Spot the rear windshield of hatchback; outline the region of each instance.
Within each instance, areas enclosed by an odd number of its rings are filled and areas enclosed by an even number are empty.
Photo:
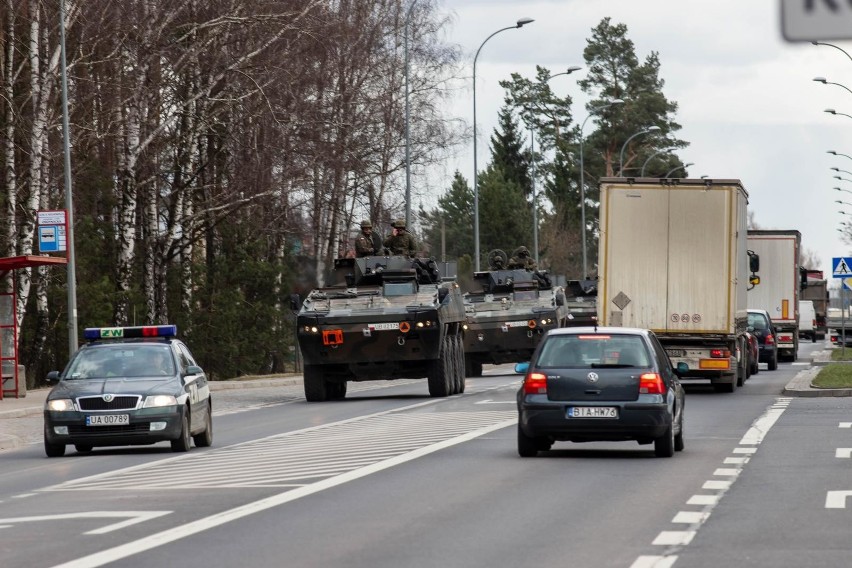
[[[769,324],[765,315],[761,313],[748,313],[748,325],[756,330],[765,330],[769,328]]]
[[[649,352],[642,338],[636,335],[600,334],[588,335],[552,335],[546,338],[535,365],[538,368],[596,368],[613,366],[622,367],[651,367]]]

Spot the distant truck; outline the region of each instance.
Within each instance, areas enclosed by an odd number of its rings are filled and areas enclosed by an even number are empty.
[[[646,328],[653,330],[666,350],[674,366],[684,362],[690,371],[683,379],[709,379],[718,392],[732,392],[746,380],[749,361],[747,331],[747,293],[757,282],[758,259],[748,252],[746,240],[748,195],[739,180],[620,178],[601,178],[600,183],[600,239],[598,263],[598,317],[600,325]]]
[[[799,339],[799,293],[802,281],[799,259],[801,242],[801,233],[796,230],[748,230],[748,248],[760,256],[761,262],[760,286],[748,294],[748,307],[762,309],[769,313],[776,331],[776,343],[780,360],[796,361]]]
[[[809,300],[813,301],[815,315],[814,324],[814,333],[816,339],[824,339],[828,331],[827,322],[829,299],[829,294],[826,280],[822,276],[822,272],[810,270],[806,270],[806,286],[801,290],[800,301],[805,300]]]

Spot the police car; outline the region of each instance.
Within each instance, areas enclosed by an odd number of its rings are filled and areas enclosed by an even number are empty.
[[[133,327],[88,328],[83,332],[87,343],[74,354],[64,371],[51,371],[46,378],[48,384],[54,385],[46,400],[44,410],[44,447],[48,457],[63,457],[67,445],[74,445],[78,452],[89,452],[96,446],[144,445],[169,441],[174,452],[187,452],[193,441],[197,447],[209,447],[213,441],[212,401],[206,375],[197,364],[185,344],[176,338],[177,330],[175,325]]]

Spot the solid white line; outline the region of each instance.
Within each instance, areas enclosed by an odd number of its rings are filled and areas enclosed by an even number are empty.
[[[754,421],[752,425],[743,437],[739,443],[742,445],[756,445],[761,443],[764,437],[783,413],[785,409],[777,409],[769,408],[759,418]]]
[[[687,502],[688,505],[715,505],[719,500],[721,496],[719,495],[693,495]]]
[[[837,458],[844,458],[848,459],[852,458],[852,448],[837,448],[835,456]]]
[[[728,480],[710,480],[703,483],[702,489],[711,490],[725,490],[731,487],[732,481]]]
[[[852,491],[828,491],[826,497],[825,508],[835,508],[846,509],[846,499],[848,496],[852,496]]]
[[[688,545],[694,537],[697,531],[661,531],[651,544],[656,545],[669,546],[680,545]]]
[[[413,460],[435,452],[476,438],[497,430],[515,425],[517,419],[511,419],[476,430],[393,458],[303,487],[282,493],[225,511],[121,545],[55,566],[54,568],[95,568],[181,539],[250,515],[308,496]]]
[[[629,568],[671,568],[674,564],[678,557],[676,556],[666,556],[647,555],[643,556],[639,556]]]
[[[703,523],[709,516],[709,512],[680,511],[676,515],[671,522],[673,523],[694,524]]]

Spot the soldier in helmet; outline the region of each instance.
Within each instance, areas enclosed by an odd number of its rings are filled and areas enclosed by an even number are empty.
[[[355,244],[356,257],[377,256],[383,254],[383,248],[381,239],[379,235],[373,232],[371,220],[363,220],[361,223],[361,233],[357,238]]]
[[[399,255],[412,257],[416,255],[417,249],[415,238],[407,231],[405,220],[401,219],[397,219],[392,224],[392,232],[383,242],[384,247],[389,250],[391,255]]]
[[[537,269],[537,265],[534,259],[531,257],[530,252],[525,246],[521,246],[516,249],[512,258],[509,263],[509,269],[524,269],[534,271]]]

